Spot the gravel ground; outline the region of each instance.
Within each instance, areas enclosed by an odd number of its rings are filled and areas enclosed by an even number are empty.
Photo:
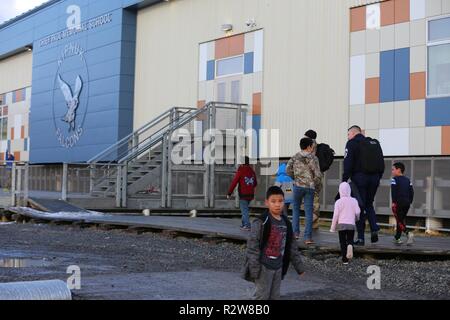
[[[358,258],[353,260],[350,265],[346,266],[339,262],[342,260],[334,255],[327,254],[320,257],[308,258],[310,257],[304,257],[309,269],[333,278],[337,281],[348,281],[348,279],[357,279],[361,281],[366,281],[369,274],[367,274],[367,268],[372,265],[379,266],[381,271],[381,283],[382,289],[386,288],[408,292],[412,292],[431,299],[450,299],[450,261],[436,261],[420,262],[396,259],[384,260],[366,259]]]
[[[73,264],[81,266],[84,278],[109,275],[119,275],[125,279],[127,274],[132,275],[143,273],[197,272],[201,270],[229,273],[234,276],[240,271],[244,258],[245,246],[226,242],[210,242],[199,239],[178,237],[173,238],[166,234],[152,233],[137,234],[122,230],[114,230],[104,231],[93,228],[82,229],[74,226],[65,226],[25,224],[0,225],[0,260],[4,258],[30,258],[45,259],[50,265],[44,268],[0,268],[0,282],[6,282],[55,278],[66,279],[66,267]],[[330,299],[349,298],[342,293],[346,286],[350,289],[354,286],[364,287],[368,276],[366,272],[368,266],[377,265],[381,268],[382,298],[387,299],[409,298],[430,299],[450,299],[450,261],[418,262],[394,260],[384,260],[356,259],[348,266],[343,266],[336,255],[319,255],[304,258],[308,273],[315,279],[325,282],[328,288],[314,294],[294,293],[285,297],[289,299],[321,298]],[[372,298],[371,294],[366,297],[355,293],[358,298]]]

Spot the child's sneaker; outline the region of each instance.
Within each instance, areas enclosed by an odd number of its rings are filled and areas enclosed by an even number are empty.
[[[407,236],[407,246],[411,246],[414,242],[414,234],[411,232],[409,232]]]
[[[347,251],[346,258],[350,260],[353,259],[353,247],[352,245],[348,245],[347,247]]]
[[[394,237],[393,243],[397,245],[399,245],[403,244],[403,241],[400,239],[395,239]]]

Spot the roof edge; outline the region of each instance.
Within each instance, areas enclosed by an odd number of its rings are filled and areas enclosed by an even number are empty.
[[[35,13],[41,10],[57,3],[61,1],[62,0],[50,0],[46,2],[45,2],[40,5],[21,14],[4,22],[5,23],[0,24],[0,31],[4,28],[9,26],[25,18],[30,16]]]

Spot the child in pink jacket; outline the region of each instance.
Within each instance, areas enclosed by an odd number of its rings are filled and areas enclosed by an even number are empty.
[[[353,258],[353,242],[356,223],[359,219],[361,210],[356,199],[351,197],[351,186],[346,182],[342,182],[339,187],[340,199],[336,201],[331,229],[330,231],[334,232],[338,231],[343,263],[348,264],[349,260]]]

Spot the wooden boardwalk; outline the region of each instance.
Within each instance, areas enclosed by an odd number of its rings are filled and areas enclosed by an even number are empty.
[[[249,233],[239,229],[240,220],[236,219],[212,218],[195,218],[164,216],[150,216],[110,215],[94,215],[81,213],[74,215],[56,215],[42,212],[25,210],[18,208],[10,208],[14,213],[36,220],[54,221],[85,224],[90,225],[100,225],[112,227],[122,227],[176,232],[213,238],[229,239],[234,241],[245,242]],[[355,254],[391,255],[406,256],[450,258],[450,237],[428,237],[416,236],[414,246],[396,245],[392,242],[393,235],[380,234],[380,241],[376,244],[370,244],[370,235],[365,247],[355,247]],[[316,245],[306,247],[302,241],[298,241],[299,249],[323,252],[339,252],[338,238],[336,234],[330,233],[324,229],[313,234]]]

